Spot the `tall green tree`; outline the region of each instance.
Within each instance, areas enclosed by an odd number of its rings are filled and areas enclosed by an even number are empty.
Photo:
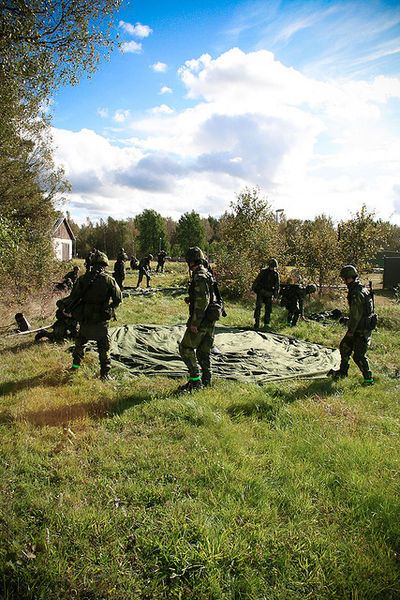
[[[340,246],[342,255],[342,259],[345,264],[352,264],[357,268],[360,273],[368,271],[373,260],[376,256],[379,250],[385,243],[387,238],[387,234],[385,230],[375,218],[375,213],[367,211],[367,206],[363,205],[360,211],[356,212],[351,219],[341,222],[339,227],[340,237]]]
[[[221,240],[216,251],[216,262],[221,281],[228,292],[235,296],[242,296],[249,292],[252,283],[257,273],[261,267],[265,266],[269,258],[274,257],[280,262],[284,261],[285,251],[284,240],[275,219],[275,215],[266,198],[261,196],[259,188],[245,188],[231,204],[231,211],[224,214],[220,221]]]
[[[193,211],[184,213],[180,218],[177,225],[175,233],[175,237],[180,249],[181,254],[184,256],[189,247],[198,246],[204,250],[206,239],[206,231],[199,214],[192,210]]]
[[[324,286],[329,285],[338,280],[341,263],[341,254],[338,239],[338,232],[331,218],[325,215],[319,215],[313,220],[304,221],[296,238],[295,265],[302,275],[319,286],[321,292]]]
[[[154,256],[157,254],[160,248],[165,249],[168,253],[169,249],[164,220],[159,213],[152,209],[145,209],[141,214],[137,216],[135,222],[138,232],[137,240],[140,254],[143,255],[150,253]]]

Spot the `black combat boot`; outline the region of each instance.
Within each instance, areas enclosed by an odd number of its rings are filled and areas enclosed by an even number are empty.
[[[203,385],[201,379],[197,379],[195,380],[189,379],[189,381],[185,384],[178,387],[178,391],[181,392],[185,392],[190,393],[197,390],[202,389]]]

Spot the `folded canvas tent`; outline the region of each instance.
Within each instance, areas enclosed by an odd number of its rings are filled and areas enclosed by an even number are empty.
[[[307,378],[324,376],[332,368],[338,368],[340,357],[337,350],[279,334],[232,327],[217,326],[212,359],[213,374],[218,377],[245,382],[257,383],[294,378]],[[123,365],[136,375],[182,377],[187,376],[187,370],[178,353],[178,346],[185,330],[185,324],[169,326],[151,325],[127,325],[110,330],[111,340],[111,355],[114,363]]]

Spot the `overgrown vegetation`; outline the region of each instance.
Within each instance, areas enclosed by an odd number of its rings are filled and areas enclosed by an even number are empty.
[[[131,377],[124,369],[114,369],[115,382],[100,383],[96,353],[89,352],[80,373],[72,380],[66,372],[71,362],[69,344],[35,346],[29,337],[0,338],[2,361],[1,377],[0,548],[1,595],[4,600],[45,598],[113,600],[162,599],[329,600],[347,598],[362,600],[397,600],[400,593],[399,561],[400,533],[398,516],[399,480],[399,390],[400,306],[378,290],[375,296],[381,325],[373,337],[369,355],[377,384],[371,388],[361,388],[361,376],[353,364],[349,378],[336,383],[327,379],[285,382],[260,387],[220,380],[211,388],[188,396],[175,394],[177,382],[166,378]],[[127,299],[118,312],[119,324],[184,322],[188,312],[182,298],[160,297]],[[272,323],[274,330],[335,347],[344,332],[339,323],[327,328],[312,322],[302,322],[295,330],[286,328],[284,309],[274,307]],[[226,324],[252,325],[253,302],[228,301]],[[177,265],[174,273],[154,275],[154,285],[169,286],[187,275],[185,265]],[[344,295],[325,307],[345,307]],[[308,312],[322,307],[318,300],[311,302]],[[134,284],[137,276],[129,273],[126,284]]]
[[[76,84],[84,73],[90,74],[95,71],[101,57],[105,57],[115,42],[110,34],[111,14],[120,5],[120,0],[102,0],[98,2],[59,0],[17,0],[13,1],[1,1],[0,38],[0,206],[2,218],[0,222],[0,289],[6,294],[10,288],[19,296],[26,294],[46,280],[53,268],[49,236],[56,217],[56,212],[68,187],[63,171],[54,165],[49,113],[51,104],[51,96],[60,85]],[[12,245],[2,243],[12,235]]]

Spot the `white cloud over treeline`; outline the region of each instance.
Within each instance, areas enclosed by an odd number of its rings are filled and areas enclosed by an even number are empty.
[[[364,203],[370,208],[377,208],[380,216],[387,218],[399,211],[400,157],[399,131],[390,126],[388,104],[400,103],[400,78],[380,76],[369,80],[317,80],[277,61],[273,53],[265,50],[246,53],[238,48],[233,48],[214,59],[207,54],[187,62],[179,69],[178,76],[185,87],[190,107],[179,111],[165,105],[151,109],[140,119],[131,118],[128,108],[124,113],[124,135],[129,129],[129,138],[111,141],[89,130],[74,133],[55,129],[59,159],[65,166],[72,185],[71,204],[95,216],[106,213],[120,218],[131,216],[150,206],[163,214],[175,217],[192,208],[204,214],[221,214],[245,186],[259,186],[277,208],[284,208],[288,217],[308,218],[323,212],[337,218],[347,217]]]

